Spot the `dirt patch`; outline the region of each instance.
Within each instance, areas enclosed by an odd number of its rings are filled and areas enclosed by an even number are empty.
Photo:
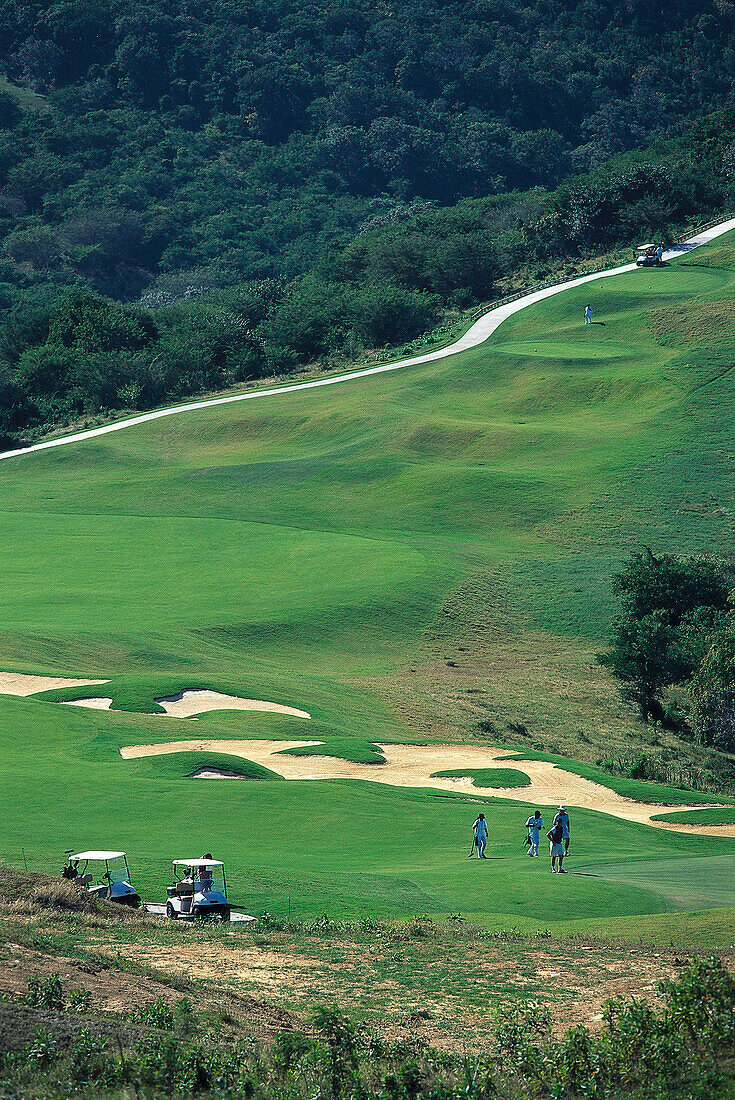
[[[284,756],[285,749],[312,747],[323,742],[306,741],[278,742],[210,739],[178,741],[154,745],[127,746],[119,750],[124,759],[184,752],[212,752],[242,757],[266,767],[289,780],[340,779],[360,779],[394,786],[480,793],[471,776],[455,778],[436,776],[436,772],[466,768],[468,772],[496,767],[518,770],[529,778],[531,784],[518,788],[493,788],[486,798],[497,797],[552,807],[560,804],[589,809],[634,822],[704,835],[735,836],[735,825],[717,826],[714,834],[707,825],[684,826],[652,820],[666,808],[664,804],[644,803],[625,798],[608,788],[567,771],[550,762],[506,759],[509,750],[458,745],[378,745],[386,761],[382,764],[363,764],[326,756]],[[209,778],[218,778],[216,769],[210,769]]]
[[[283,954],[256,947],[228,947],[209,943],[204,953],[200,946],[177,945],[169,947],[133,948],[133,955],[137,961],[153,967],[160,972],[205,981],[217,976],[217,980],[238,982],[281,993],[293,992],[296,987],[303,986],[305,975],[310,979],[314,971],[318,971],[322,965],[318,959],[294,954]]]
[[[30,675],[11,672],[0,672],[0,694],[26,697],[37,693],[59,688],[98,685],[109,683],[109,680],[101,679],[83,679]]]

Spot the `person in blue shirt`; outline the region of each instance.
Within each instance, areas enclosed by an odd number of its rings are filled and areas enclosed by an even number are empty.
[[[560,804],[558,811],[553,820],[553,825],[560,824],[562,831],[562,836],[564,844],[564,855],[568,853],[570,841],[570,822],[569,815],[565,806]]]
[[[591,324],[592,313],[592,309],[590,303],[585,308],[584,314],[585,324]]]
[[[473,825],[473,829],[475,837],[478,858],[487,858],[485,855],[485,850],[487,839],[487,823],[484,814],[480,813],[477,819]]]
[[[544,825],[540,811],[536,810],[534,815],[528,818],[526,825],[529,831],[529,837],[531,842],[529,846],[528,853],[530,857],[538,856],[540,832]]]

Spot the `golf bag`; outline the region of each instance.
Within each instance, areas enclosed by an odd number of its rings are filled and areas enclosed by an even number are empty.
[[[525,837],[523,842],[525,847],[528,848],[532,845],[532,840],[530,832],[528,832]]]

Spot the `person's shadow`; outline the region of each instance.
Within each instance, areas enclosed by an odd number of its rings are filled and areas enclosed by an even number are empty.
[[[592,321],[588,322],[589,325],[593,325],[605,327],[606,322],[598,321]]]

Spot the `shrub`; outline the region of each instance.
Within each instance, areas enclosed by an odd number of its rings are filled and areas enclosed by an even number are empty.
[[[31,1006],[60,1011],[64,1009],[64,993],[59,973],[42,978],[36,974],[27,980],[28,992],[26,996],[27,1001]]]

